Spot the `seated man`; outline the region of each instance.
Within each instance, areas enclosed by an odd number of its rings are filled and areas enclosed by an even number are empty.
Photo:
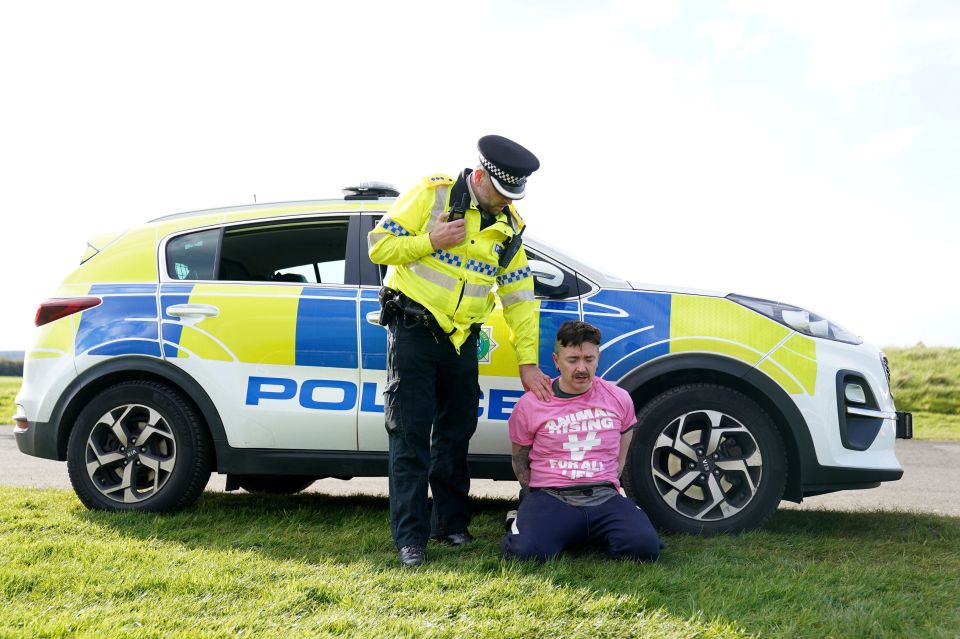
[[[646,561],[657,560],[662,546],[646,514],[631,500],[620,494],[619,476],[625,461],[636,419],[632,399],[625,390],[595,376],[599,361],[601,334],[596,327],[582,321],[567,321],[557,331],[554,361],[561,375],[552,382],[553,398],[543,402],[532,392],[525,393],[517,403],[509,420],[509,432],[513,447],[513,468],[526,494],[502,544],[503,556],[543,561],[560,553],[571,544],[588,541],[601,543],[610,557]]]

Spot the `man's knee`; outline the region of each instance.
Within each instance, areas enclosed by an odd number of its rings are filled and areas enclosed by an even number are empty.
[[[633,534],[609,538],[608,554],[612,559],[628,559],[636,561],[656,561],[659,556],[662,546],[657,534],[652,529],[648,531],[637,531]]]
[[[543,549],[534,541],[530,535],[514,534],[508,532],[505,536],[502,545],[502,554],[506,559],[529,560],[536,561],[541,563],[552,557],[559,555],[563,548],[549,549]]]

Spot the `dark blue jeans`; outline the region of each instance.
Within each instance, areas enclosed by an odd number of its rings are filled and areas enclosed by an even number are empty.
[[[389,436],[389,492],[391,533],[398,548],[408,545],[425,545],[430,535],[439,536],[467,531],[471,517],[469,498],[470,479],[467,464],[468,444],[477,427],[479,396],[476,335],[472,335],[462,346],[459,355],[446,336],[420,324],[407,323],[402,317],[393,320],[388,327],[387,384],[384,396],[386,428]],[[428,482],[433,498],[432,514],[428,509],[427,492]]]
[[[555,556],[573,544],[589,542],[597,543],[604,547],[609,557],[616,559],[624,558],[639,561],[656,561],[662,546],[649,518],[633,501],[618,494],[599,505],[584,507],[571,506],[542,491],[533,491],[521,502],[516,520],[503,539],[502,550],[505,557],[542,561]]]

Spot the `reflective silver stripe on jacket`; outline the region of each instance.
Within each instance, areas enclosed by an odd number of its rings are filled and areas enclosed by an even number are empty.
[[[464,296],[482,298],[486,298],[492,287],[480,284],[466,283],[464,287]]]
[[[432,230],[439,220],[440,216],[445,212],[446,206],[446,199],[448,188],[444,186],[436,188],[435,193],[435,202],[428,222],[425,228],[428,232]]]
[[[535,297],[534,292],[529,290],[522,290],[500,295],[501,302],[504,307],[510,306],[517,303],[527,301],[534,301]]]
[[[423,279],[431,282],[448,290],[452,291],[456,290],[458,282],[457,278],[444,274],[421,262],[414,262],[406,265],[412,272]]]

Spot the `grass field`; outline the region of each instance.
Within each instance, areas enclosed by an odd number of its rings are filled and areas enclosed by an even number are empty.
[[[0,424],[8,424],[13,422],[11,418],[15,411],[14,399],[20,388],[22,379],[18,377],[0,377]]]
[[[960,348],[930,348],[918,345],[910,348],[892,348],[884,350],[890,362],[891,374],[891,387],[899,409],[920,412],[960,416]]]
[[[912,514],[779,511],[762,531],[733,537],[705,538],[670,536],[660,563],[652,565],[612,562],[589,550],[545,565],[503,563],[497,555],[506,501],[480,501],[473,529],[480,541],[467,549],[430,548],[430,564],[415,571],[399,567],[389,538],[386,501],[378,498],[307,495],[278,498],[206,493],[194,508],[171,517],[87,512],[70,492],[0,488],[0,636],[159,637],[173,636],[220,637],[354,636],[367,637],[738,637],[752,635],[804,637],[953,637],[960,626],[960,519]]]
[[[915,437],[921,439],[948,441],[960,441],[960,348],[930,348],[919,345],[911,348],[885,348],[891,367],[891,387],[898,409],[913,412]]]

